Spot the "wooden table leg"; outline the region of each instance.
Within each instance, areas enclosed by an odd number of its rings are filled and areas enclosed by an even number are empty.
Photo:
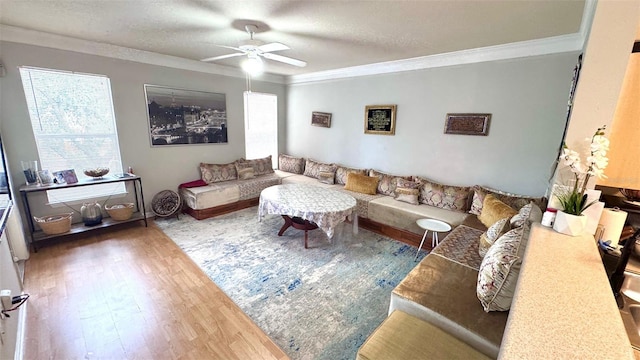
[[[291,226],[293,225],[293,221],[292,220],[289,216],[285,215],[281,215],[285,222],[281,228],[278,234],[278,236],[282,236],[285,231]]]

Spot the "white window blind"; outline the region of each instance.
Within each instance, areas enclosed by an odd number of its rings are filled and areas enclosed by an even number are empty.
[[[110,167],[110,173],[122,173],[122,168],[109,78],[104,76],[25,67],[21,67],[20,72],[34,135],[36,141],[41,168],[52,172],[69,169],[74,169],[79,180],[89,178],[83,174],[83,169],[99,167]],[[46,192],[50,203],[56,203],[108,196],[125,192],[124,183],[117,183],[55,190]]]
[[[273,94],[246,92],[244,93],[245,135],[245,155],[247,159],[251,159],[262,158],[271,155],[274,168],[277,168],[278,152],[278,129],[277,96]]]

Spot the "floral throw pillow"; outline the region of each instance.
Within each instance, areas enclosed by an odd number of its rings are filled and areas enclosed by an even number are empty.
[[[219,182],[234,180],[238,179],[235,163],[221,164],[214,164],[200,163],[201,179],[208,184]]]
[[[400,176],[392,175],[380,172],[373,169],[369,171],[369,176],[374,177],[378,177],[379,181],[378,180],[377,192],[384,195],[391,196],[395,196],[394,192],[396,187],[396,179],[399,178],[411,181],[411,176]]]
[[[338,166],[336,170],[335,179],[336,183],[339,184],[345,185],[347,180],[347,175],[350,173],[355,173],[363,175],[367,175],[367,170],[363,169],[358,169],[350,168],[342,166]]]
[[[419,190],[420,184],[416,182],[411,181],[400,178],[396,178],[396,187],[394,193],[395,194],[394,198],[399,201],[406,202],[411,204],[418,205],[419,203],[418,198],[419,194]]]
[[[245,180],[255,178],[255,171],[251,163],[246,163],[236,162],[235,165],[238,176],[238,179],[243,180]]]
[[[334,184],[335,182],[335,175],[337,167],[338,166],[326,165],[321,165],[319,168],[318,174],[318,178],[319,182],[329,184]]]
[[[511,304],[515,290],[521,264],[521,258],[524,253],[524,249],[526,242],[524,234],[526,225],[509,231],[503,235],[490,247],[482,261],[478,274],[477,289],[477,296],[486,312],[495,311],[506,311],[510,309]]]
[[[480,215],[483,205],[484,197],[489,194],[493,194],[498,199],[515,209],[519,209],[528,204],[529,202],[533,201],[535,205],[542,209],[546,208],[546,199],[543,197],[534,197],[505,192],[477,185],[473,187],[474,193],[470,211],[471,214]]]
[[[471,192],[471,188],[439,184],[425,178],[417,177],[417,181],[421,183],[419,199],[420,203],[440,208],[462,212],[468,211],[468,201]]]
[[[272,173],[274,172],[273,168],[271,155],[264,158],[245,160],[238,160],[238,162],[242,162],[246,163],[251,164],[254,170],[255,175],[257,176]]]
[[[331,166],[331,164],[327,164],[316,161],[312,159],[306,159],[306,161],[303,175],[314,178],[318,178],[318,175],[320,170],[320,166],[324,165],[328,165]]]
[[[278,166],[279,170],[297,174],[303,174],[304,170],[304,166],[305,164],[304,159],[283,154],[280,154],[278,158]]]
[[[509,221],[509,217],[504,218],[499,220],[488,228],[488,230],[481,235],[479,245],[478,252],[481,257],[484,257],[489,249],[495,242],[498,238],[508,231],[510,230]]]

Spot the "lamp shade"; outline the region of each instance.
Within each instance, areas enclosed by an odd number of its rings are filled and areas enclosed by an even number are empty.
[[[255,56],[250,56],[248,59],[244,60],[241,64],[242,69],[247,73],[251,75],[257,75],[263,72],[264,66],[263,62],[259,57]]]
[[[640,103],[638,99],[640,95],[640,53],[632,53],[630,57],[611,128],[609,137],[610,141],[610,149],[608,153],[609,163],[604,172],[607,178],[597,180],[598,185],[621,188],[634,189],[640,189]]]

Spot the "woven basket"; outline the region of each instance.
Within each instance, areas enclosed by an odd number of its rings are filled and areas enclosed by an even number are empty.
[[[66,213],[64,214],[47,216],[43,217],[34,217],[35,222],[40,226],[45,234],[50,235],[61,234],[69,231],[70,230],[73,213]]]
[[[111,206],[105,205],[105,209],[109,215],[113,220],[121,221],[130,219],[133,213],[134,205],[133,203],[125,203],[121,204],[115,204]]]

